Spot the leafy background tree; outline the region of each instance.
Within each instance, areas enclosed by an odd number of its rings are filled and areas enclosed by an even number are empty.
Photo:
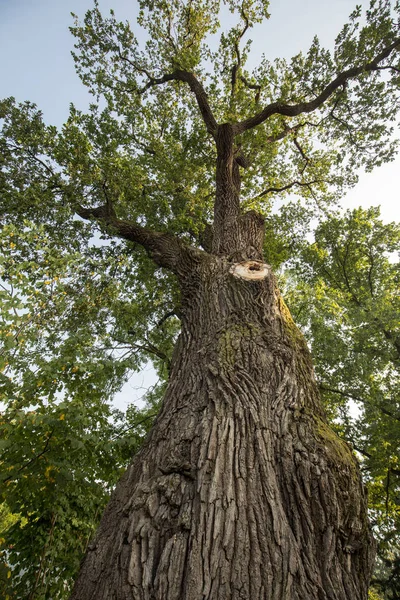
[[[188,242],[205,244],[212,211],[214,150],[210,144],[198,152],[205,126],[182,80],[169,87],[147,86],[146,74],[178,60],[180,67],[193,68],[200,52],[219,67],[225,76],[209,80],[219,120],[245,117],[249,105],[256,106],[261,87],[266,98],[299,101],[308,88],[328,82],[336,70],[331,57],[315,40],[307,55],[298,55],[289,63],[264,61],[256,72],[242,70],[242,80],[231,71],[247,24],[231,28],[217,52],[201,46],[198,38],[210,22],[198,22],[189,49],[177,34],[183,54],[170,56],[158,44],[159,32],[169,35],[152,11],[139,17],[150,29],[149,63],[143,63],[128,25],[119,24],[113,15],[104,19],[95,8],[75,29],[77,72],[95,95],[102,93],[106,103],[93,103],[86,115],[73,106],[61,133],[44,123],[34,104],[19,106],[9,99],[2,103],[3,132],[2,199],[7,210],[2,229],[2,290],[3,390],[6,406],[2,414],[3,557],[6,565],[1,575],[5,594],[11,597],[66,597],[72,577],[112,487],[151,423],[166,380],[173,344],[179,330],[179,296],[174,278],[157,270],[142,250],[112,239],[104,228],[94,239],[92,224],[70,216],[89,204],[89,210],[118,196],[119,218],[128,218],[178,234]],[[332,124],[329,140],[319,119],[290,121],[274,118],[262,136],[255,130],[243,138],[243,152],[257,148],[259,162],[245,172],[242,187],[246,207],[263,206],[270,235],[265,253],[270,263],[281,270],[291,309],[309,337],[326,405],[340,432],[362,455],[383,556],[376,579],[379,592],[396,598],[398,498],[398,401],[396,397],[396,267],[387,257],[398,245],[398,229],[382,225],[374,211],[332,216],[317,227],[314,244],[303,242],[315,219],[321,219],[348,185],[355,183],[355,169],[361,165],[370,168],[393,157],[394,145],[386,142],[397,106],[395,97],[388,94],[384,105],[370,105],[382,83],[374,80],[358,107],[345,87],[338,103],[328,104],[326,117]],[[124,416],[110,409],[110,400],[132,370],[138,370],[151,357],[161,382],[149,395],[143,412],[131,407]],[[355,51],[360,60],[369,60],[378,51],[371,44],[371,27],[363,31],[367,43],[355,40],[357,11],[338,39],[336,62],[344,68]],[[283,198],[294,191],[279,214],[271,210],[273,193]],[[388,33],[389,21],[381,4],[382,28],[374,33],[377,42]],[[364,123],[343,118],[349,108],[364,111]],[[139,61],[145,76],[133,80],[130,61]],[[349,399],[359,403],[360,413],[356,421],[349,409]],[[344,145],[350,143],[354,151],[344,160]],[[319,81],[313,81],[315,63],[320,66]],[[311,145],[308,129],[313,131],[319,143]],[[240,61],[244,64],[248,48],[240,48]],[[304,89],[293,90],[300,73]],[[120,46],[129,52],[117,61]],[[188,130],[179,126],[178,120],[191,124]],[[179,119],[171,120],[171,106]]]
[[[360,457],[366,483],[368,487],[372,522],[379,544],[375,584],[384,597],[397,598],[399,591],[399,497],[400,415],[398,379],[399,357],[398,300],[399,278],[399,226],[393,223],[384,225],[379,217],[379,209],[373,208],[368,210],[356,209],[341,216],[332,216],[317,227],[314,242],[303,246],[293,266],[286,270],[287,297],[296,322],[300,322],[312,349],[320,388],[327,408],[340,433],[351,443]]]

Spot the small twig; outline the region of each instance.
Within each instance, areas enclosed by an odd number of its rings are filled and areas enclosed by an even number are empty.
[[[386,487],[386,495],[385,502],[386,516],[388,515],[389,511],[389,504],[390,484],[390,477],[391,469],[389,466],[387,470]]]
[[[285,191],[297,185],[301,187],[308,187],[314,184],[321,183],[325,182],[322,180],[315,180],[308,182],[302,182],[296,180],[286,185],[281,187],[272,187],[268,188],[253,198],[253,200],[260,198],[268,194],[273,193],[277,193]]]
[[[110,439],[114,440],[119,438],[123,435],[128,431],[137,427],[138,427],[150,419],[155,417],[159,413],[155,412],[148,415],[139,421],[129,426],[128,426],[119,433],[112,438]]]
[[[337,394],[354,400],[366,405],[370,406],[374,406],[384,414],[400,422],[400,417],[398,417],[394,414],[378,404],[376,405],[368,399],[362,398],[355,394],[351,392],[345,392],[341,390],[333,388],[328,387],[322,384],[319,384],[319,390],[325,391]]]
[[[19,468],[15,474],[8,477],[3,480],[3,483],[6,483],[8,481],[15,479],[20,472],[28,467],[37,460],[49,450],[48,446],[54,430],[52,430],[46,440],[45,446],[41,452]]]

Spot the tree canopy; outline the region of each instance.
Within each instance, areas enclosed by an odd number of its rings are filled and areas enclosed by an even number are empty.
[[[376,210],[339,214],[334,207],[346,190],[357,182],[357,169],[371,169],[393,158],[398,143],[393,134],[399,106],[399,3],[373,2],[365,14],[357,7],[340,33],[332,50],[322,48],[316,37],[310,48],[287,61],[263,56],[253,69],[249,33],[254,25],[269,19],[268,2],[158,1],[141,1],[137,26],[119,22],[113,12],[104,18],[96,1],[82,22],[74,15],[75,62],[77,73],[94,98],[87,115],[71,104],[69,118],[60,130],[47,124],[40,110],[29,101],[18,105],[12,97],[0,101],[1,320],[1,434],[0,441],[3,560],[0,583],[8,597],[67,598],[71,582],[112,486],[151,424],[167,380],[173,346],[179,332],[180,297],[167,248],[190,247],[195,251],[230,252],[223,238],[215,235],[217,220],[227,220],[227,208],[214,206],[216,190],[226,184],[215,176],[217,157],[227,138],[232,138],[233,168],[239,173],[236,211],[258,211],[266,220],[265,257],[280,274],[291,310],[309,338],[326,407],[339,432],[360,453],[370,494],[374,526],[381,541],[381,561],[376,579],[380,591],[395,599],[394,573],[398,570],[399,485],[398,314],[398,267],[392,259],[400,238],[397,226],[381,224]],[[160,378],[143,411],[131,406],[125,416],[112,409],[110,400],[132,372],[138,370],[150,359]],[[140,47],[136,26],[146,30],[146,43]],[[317,221],[314,242],[305,241]],[[352,416],[350,401],[358,405],[358,416]]]

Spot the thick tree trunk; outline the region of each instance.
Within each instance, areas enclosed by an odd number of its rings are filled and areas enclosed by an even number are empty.
[[[256,262],[234,269],[229,259],[204,254],[182,279],[182,331],[174,356],[170,381],[159,417],[147,441],[116,488],[94,540],[85,559],[72,596],[73,600],[365,600],[375,550],[366,519],[366,499],[357,463],[349,447],[334,434],[326,423],[314,378],[309,352],[278,293],[272,273]]]

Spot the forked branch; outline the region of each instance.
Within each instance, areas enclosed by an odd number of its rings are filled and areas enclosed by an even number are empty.
[[[279,102],[275,102],[270,104],[257,114],[241,122],[234,125],[234,134],[237,135],[242,133],[261,124],[274,115],[278,114],[289,117],[294,117],[304,113],[308,113],[312,112],[321,106],[335,91],[349,80],[361,75],[361,74],[380,70],[380,63],[390,56],[393,50],[400,48],[400,37],[381,52],[370,62],[359,67],[354,67],[341,73],[329,84],[324,89],[314,100],[307,102],[303,102],[292,105]]]
[[[217,127],[217,123],[210,107],[206,93],[202,85],[195,76],[194,74],[187,71],[177,69],[171,73],[163,75],[161,78],[156,78],[149,76],[149,81],[139,92],[143,93],[150,88],[157,85],[161,85],[170,81],[179,81],[187,83],[194,94],[208,132],[215,138]]]
[[[84,208],[79,205],[75,205],[75,211],[77,215],[86,220],[95,219],[105,226],[107,230],[117,236],[132,242],[142,245],[157,265],[167,268],[178,274],[183,262],[187,261],[190,254],[190,248],[181,242],[178,238],[173,235],[166,233],[154,231],[136,224],[130,221],[118,219],[115,215],[114,210],[110,211],[110,207],[106,205],[94,208]]]

